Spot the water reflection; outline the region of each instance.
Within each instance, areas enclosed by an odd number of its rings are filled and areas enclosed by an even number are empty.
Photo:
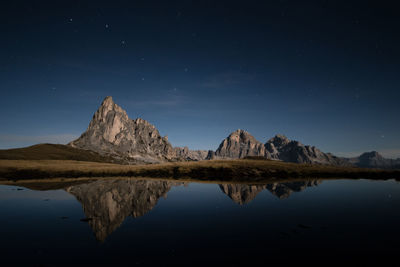
[[[99,241],[104,241],[109,234],[119,227],[128,216],[132,216],[134,218],[142,216],[151,210],[155,207],[160,197],[166,198],[168,192],[172,186],[177,186],[183,184],[174,182],[151,180],[100,180],[92,183],[70,186],[64,190],[75,196],[82,205],[85,214],[87,218],[86,219],[93,230],[96,237]]]
[[[306,189],[307,187],[316,186],[323,182],[320,180],[311,180],[309,181],[302,181],[279,183],[274,183],[262,185],[231,184],[220,184],[219,186],[223,193],[227,195],[236,203],[242,205],[246,204],[250,202],[262,191],[266,189],[276,196],[280,199],[284,199],[289,197],[293,192],[300,192]]]
[[[16,183],[11,186],[0,186],[0,232],[3,241],[0,246],[4,266],[53,266],[100,265],[111,266],[133,264],[160,266],[165,265],[186,265],[194,260],[203,265],[211,263],[223,265],[256,265],[260,260],[253,255],[262,255],[271,265],[309,264],[310,257],[303,257],[313,251],[313,262],[318,263],[333,259],[333,250],[335,263],[352,262],[357,264],[364,263],[390,261],[397,262],[400,216],[400,185],[394,181],[342,180],[324,180],[323,184],[318,180],[278,180],[268,181],[264,184],[225,184],[195,183],[182,187],[182,183],[171,180],[106,178],[98,180],[69,179],[36,183]],[[315,185],[319,187],[309,190],[305,190]],[[79,222],[86,216],[90,220]]]
[[[173,186],[178,186],[186,183],[154,180],[140,180],[134,179],[128,180],[100,180],[89,183],[70,186],[65,188],[67,192],[75,196],[81,204],[85,214],[86,220],[92,228],[97,240],[103,241],[124,222],[129,215],[135,218],[142,216],[154,208],[161,197],[166,198],[168,193]],[[294,192],[299,192],[310,186],[315,186],[321,183],[318,179],[311,181],[302,181],[265,184],[260,185],[234,184],[219,184],[220,189],[236,203],[242,205],[250,203],[262,190],[268,190],[274,195],[281,199],[287,198]]]

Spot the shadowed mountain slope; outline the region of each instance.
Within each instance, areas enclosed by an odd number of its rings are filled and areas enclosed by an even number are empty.
[[[0,159],[17,160],[70,160],[85,161],[98,162],[117,163],[118,161],[110,157],[104,156],[97,153],[93,151],[76,148],[67,145],[55,144],[39,144],[28,147],[12,149],[0,150]]]

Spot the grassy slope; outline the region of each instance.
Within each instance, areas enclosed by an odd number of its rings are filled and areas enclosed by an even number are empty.
[[[113,162],[111,158],[106,157],[92,151],[75,148],[66,145],[54,144],[38,144],[29,147],[13,149],[0,150],[0,159],[17,160],[73,160],[80,161],[103,162]]]
[[[349,168],[290,163],[261,160],[245,160],[220,160],[193,162],[182,162],[147,165],[122,165],[106,163],[60,160],[0,160],[0,177],[4,179],[37,179],[63,177],[67,178],[88,177],[143,177],[164,178],[206,180],[212,180],[242,182],[258,182],[271,179],[300,178],[331,178],[335,177],[346,178],[364,178],[377,179],[400,178],[400,170],[387,171],[372,169]]]

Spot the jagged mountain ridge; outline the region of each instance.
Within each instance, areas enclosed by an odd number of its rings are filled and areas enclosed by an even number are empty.
[[[113,102],[112,97],[108,96],[104,100],[99,108],[95,113],[86,131],[77,139],[67,144],[73,147],[92,151],[111,158],[116,162],[123,163],[157,163],[165,161],[195,161],[209,159],[238,159],[253,156],[288,162],[329,165],[386,168],[400,168],[400,159],[394,160],[384,158],[378,154],[366,154],[356,158],[339,158],[329,153],[325,153],[313,146],[304,145],[298,141],[290,140],[282,135],[277,135],[270,139],[264,144],[255,139],[251,134],[244,130],[239,129],[233,132],[221,142],[216,151],[196,150],[190,150],[186,147],[172,147],[168,140],[167,136],[162,137],[156,127],[145,120],[138,118],[133,120],[129,118],[125,110]]]
[[[174,147],[175,153],[177,158],[189,161],[197,161],[206,159],[209,152],[208,150],[191,150],[186,146],[184,147]]]
[[[331,165],[337,165],[341,166],[348,165],[348,163],[340,158],[333,155],[329,153],[325,153],[320,150],[314,146],[304,145],[298,141],[293,140],[289,140],[286,136],[278,134],[274,137],[268,140],[265,144],[266,152],[265,157],[271,159],[280,160],[285,162],[304,163],[316,164]]]
[[[129,163],[143,162],[148,163],[155,163],[170,160],[178,160],[177,152],[180,149],[174,149],[168,140],[167,136],[162,137],[157,129],[147,121],[140,118],[134,120],[130,119],[125,111],[112,100],[112,97],[108,96],[104,100],[99,108],[95,113],[86,131],[77,139],[68,144],[71,146],[94,151],[104,155],[109,155]]]
[[[329,153],[324,153],[315,147],[311,146],[307,146],[297,141],[293,141],[282,135],[277,135],[269,140],[264,144],[256,140],[251,134],[244,130],[238,129],[232,133],[222,141],[220,145],[213,155],[207,157],[210,159],[231,159],[244,158],[250,156],[264,157],[273,160],[279,160],[287,162],[332,165],[349,165],[349,163]]]

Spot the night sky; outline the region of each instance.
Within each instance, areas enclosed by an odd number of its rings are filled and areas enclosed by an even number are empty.
[[[334,154],[350,156],[373,150],[381,151],[386,157],[400,157],[400,49],[400,19],[394,2],[373,1],[159,1],[9,1],[0,7],[0,84],[1,94],[0,117],[0,148],[19,147],[44,142],[67,143],[85,131],[94,113],[104,98],[109,95],[133,118],[140,117],[154,124],[162,135],[167,135],[173,146],[187,146],[192,149],[216,149],[223,138],[238,128],[247,130],[262,142],[279,133]]]

